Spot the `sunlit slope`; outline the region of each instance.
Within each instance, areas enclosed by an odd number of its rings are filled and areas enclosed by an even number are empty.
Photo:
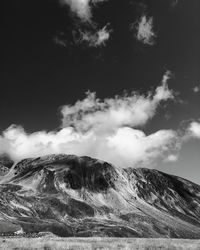
[[[181,178],[165,174],[156,170],[144,169],[118,169],[108,163],[87,157],[79,157],[71,155],[48,155],[50,156],[32,159],[26,159],[13,166],[5,176],[1,177],[0,186],[0,215],[1,219],[4,223],[13,224],[20,228],[26,233],[35,233],[44,231],[48,231],[60,236],[104,236],[127,237],[164,237],[187,238],[200,238],[200,186]]]

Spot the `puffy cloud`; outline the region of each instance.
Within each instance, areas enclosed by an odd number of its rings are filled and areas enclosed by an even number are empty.
[[[178,159],[178,154],[171,154],[167,156],[164,160],[166,162],[176,162]]]
[[[195,138],[196,138],[200,139],[200,122],[194,121],[192,122],[191,122],[187,130],[186,137],[186,139]]]
[[[83,136],[79,134],[74,132],[73,128],[64,128],[57,132],[55,131],[50,132],[42,131],[37,132],[29,134],[20,126],[12,125],[5,131],[0,139],[0,147],[1,145],[0,153],[8,153],[13,159],[18,160],[23,158],[32,157],[54,153],[81,153],[78,143],[82,142],[83,145],[86,140],[87,142],[87,135]],[[75,151],[71,152],[71,148],[73,148],[73,144],[76,149]],[[77,144],[77,149],[76,147]]]
[[[60,0],[61,4],[66,5],[68,5],[73,13],[74,13],[83,21],[91,22],[92,14],[92,6],[93,6],[100,2],[107,1],[105,0]]]
[[[196,93],[200,92],[200,86],[198,85],[199,86],[194,86],[192,89],[193,92]]]
[[[155,40],[154,40],[156,36],[153,30],[153,17],[148,17],[145,15],[143,15],[140,19],[138,23],[137,24],[137,28],[136,26],[137,31],[136,38],[144,44],[149,45],[153,45],[155,44]]]
[[[176,132],[169,130],[162,130],[147,136],[140,130],[133,129],[129,127],[120,128],[111,133],[104,133],[100,135],[94,131],[91,131],[83,134],[76,131],[70,127],[64,128],[57,132],[48,132],[42,131],[30,134],[26,133],[20,126],[11,126],[5,131],[0,139],[0,144],[1,146],[0,153],[7,153],[16,161],[24,158],[40,156],[53,153],[63,153],[80,155],[86,155],[110,162],[119,167],[142,166],[150,166],[153,161],[159,158],[168,157],[164,154],[169,154],[176,139]]]
[[[61,0],[59,1],[63,4],[67,4],[70,7],[71,11],[75,13],[80,18],[84,21],[90,21],[91,17],[90,0]]]
[[[161,158],[165,159],[172,149],[174,149],[174,144],[177,138],[176,132],[171,130],[161,130],[147,136],[144,132],[126,127],[117,130],[116,134],[108,138],[108,144],[111,149],[110,152],[111,156],[111,160],[115,165],[120,166],[151,166],[153,161]],[[110,155],[106,156],[110,158]]]
[[[142,166],[142,165],[149,166],[154,161],[158,159],[164,159],[171,155],[176,147],[177,141],[177,135],[175,131],[169,130],[160,130],[147,136],[141,129],[137,128],[145,124],[156,114],[156,110],[162,101],[166,101],[173,98],[173,93],[168,89],[166,76],[167,72],[162,81],[162,85],[156,88],[155,92],[149,92],[146,96],[135,93],[131,95],[119,96],[102,100],[98,99],[94,93],[88,93],[85,99],[78,101],[72,106],[66,105],[61,108],[62,118],[62,128],[58,131],[40,131],[29,134],[20,126],[13,125],[3,132],[0,138],[0,154],[7,153],[16,161],[23,158],[39,156],[54,153],[61,153],[81,155],[86,155],[110,162],[119,167]]]

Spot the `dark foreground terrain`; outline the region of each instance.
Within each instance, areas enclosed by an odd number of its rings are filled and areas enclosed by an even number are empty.
[[[8,239],[0,239],[0,250],[14,249],[21,250],[29,249],[30,250],[63,250],[200,250],[200,240],[195,240],[173,239],[154,239],[122,238],[42,238],[34,239],[18,238],[20,239],[13,238]]]
[[[32,159],[26,159],[14,165],[9,162],[0,164],[2,168],[0,180],[0,235],[28,235],[48,232],[61,237],[119,237],[142,238],[173,238],[200,239],[200,186],[184,179],[166,174],[155,170],[145,169],[118,169],[107,163],[87,157],[79,157],[71,155],[49,155],[49,156]],[[143,240],[139,242],[152,242],[168,244],[172,241],[157,240]],[[21,240],[15,239],[7,239],[5,244],[21,244]],[[58,239],[59,244],[70,241]],[[52,244],[57,244],[57,240],[53,240]],[[116,242],[114,239],[110,247]],[[25,244],[31,244],[32,240]],[[187,241],[180,240],[179,243]],[[106,238],[105,243],[109,241]]]

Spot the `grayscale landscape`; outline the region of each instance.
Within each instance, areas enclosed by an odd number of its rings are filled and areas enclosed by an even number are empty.
[[[47,244],[52,249],[60,249],[66,245],[71,249],[75,249],[71,247],[76,243],[83,249],[95,245],[95,239],[87,237],[101,237],[99,249],[126,249],[126,245],[130,249],[154,249],[153,247],[160,249],[181,249],[195,249],[200,243],[194,239],[200,239],[200,186],[182,178],[166,174],[160,171],[141,168],[118,169],[109,163],[88,157],[78,157],[74,155],[50,155],[42,157],[26,159],[12,166],[10,161],[4,157],[4,164],[0,182],[0,229],[2,246],[19,245],[19,248],[34,246],[34,249],[42,249]],[[181,239],[176,241],[171,241],[171,238]],[[149,239],[145,238],[158,238],[157,240]],[[109,239],[104,237],[117,237]],[[143,241],[136,238],[144,238]],[[81,246],[84,241],[85,247]],[[182,239],[192,239],[186,241]]]
[[[200,55],[200,0],[33,0],[1,0],[0,83],[0,249],[29,250],[55,250],[59,249],[76,250],[200,250]]]

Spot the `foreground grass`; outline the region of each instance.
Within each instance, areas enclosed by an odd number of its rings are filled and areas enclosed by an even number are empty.
[[[37,238],[13,237],[9,238],[3,237],[0,240],[0,249],[8,249],[23,250],[30,249],[35,250],[39,249],[50,250],[96,250],[132,250],[158,250],[200,250],[200,240],[171,239],[148,239],[126,238],[71,238],[43,237]]]

